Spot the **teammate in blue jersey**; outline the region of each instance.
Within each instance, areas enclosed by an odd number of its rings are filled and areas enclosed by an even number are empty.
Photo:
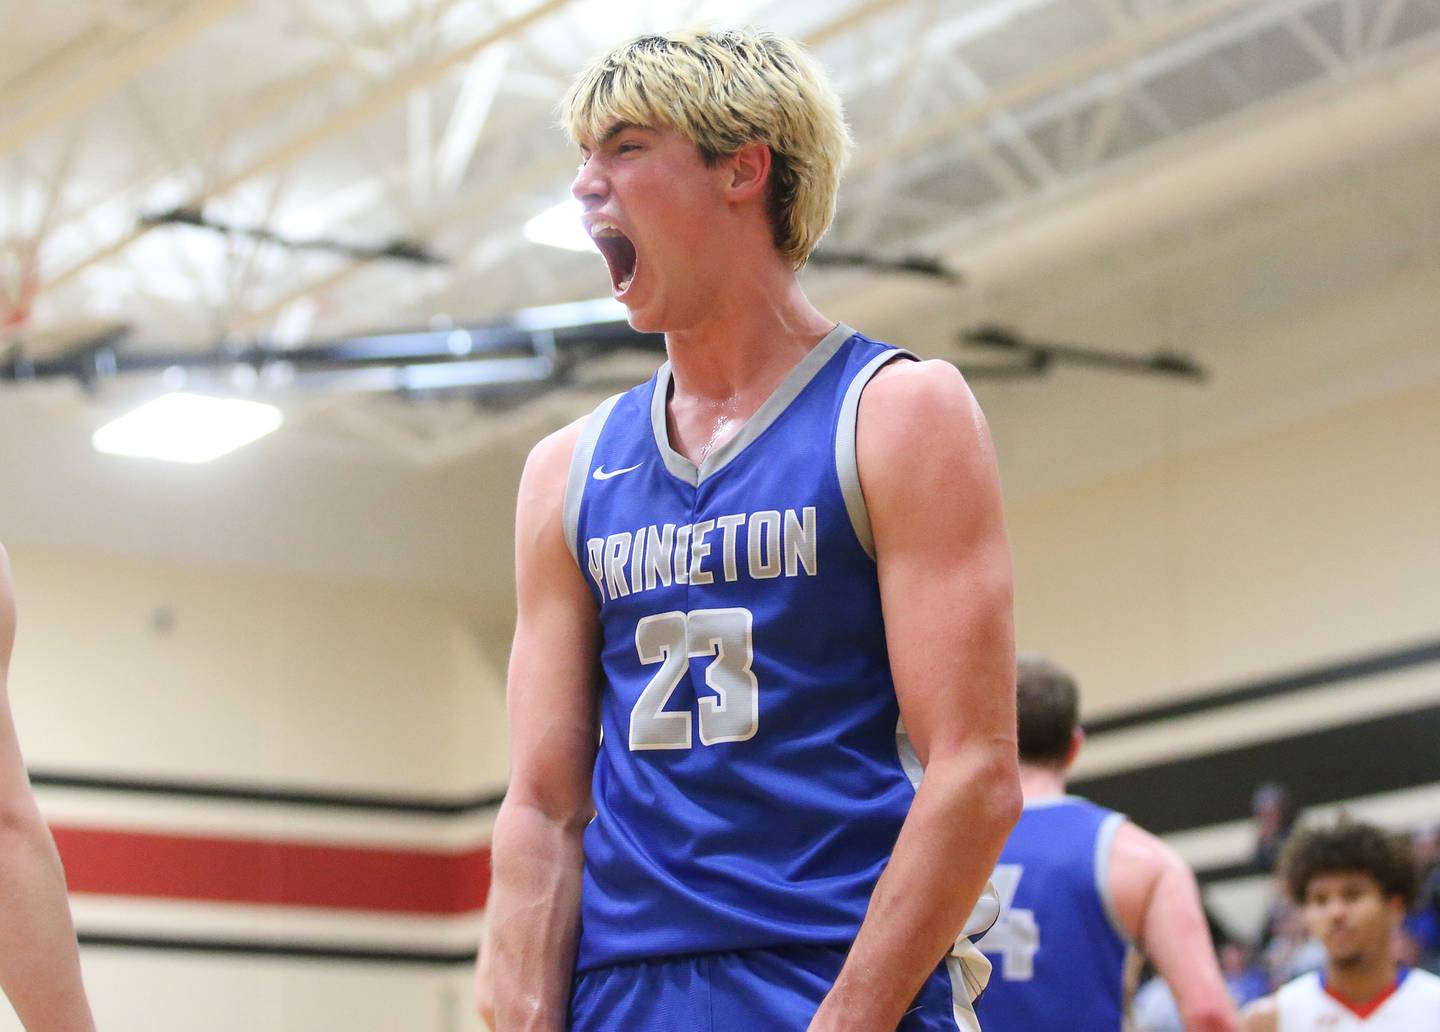
[[[996,908],[977,904],[1020,803],[1014,741],[1011,573],[992,447],[980,409],[952,365],[919,361],[837,324],[809,303],[795,276],[830,222],[849,141],[838,101],[817,65],[793,42],[751,30],[639,37],[581,73],[561,109],[582,161],[572,189],[635,329],[665,332],[668,361],[653,378],[537,445],[522,476],[517,513],[518,622],[508,681],[512,779],[493,834],[494,878],[480,983],[493,982],[496,1027],[595,1030],[922,1030],[976,1028],[970,1004],[988,966],[973,947],[948,954],[963,926],[983,932]]]
[[[1051,660],[1023,654],[1017,664],[1017,719],[1024,810],[1003,851],[993,879],[1002,904],[998,921],[977,945],[994,962],[994,975],[976,1010],[987,1032],[1118,1032],[1123,1025],[1125,964],[1131,946],[1142,948],[1172,990],[1187,1032],[1234,1032],[1237,1020],[1218,966],[1194,876],[1176,852],[1122,816],[1065,792],[1066,773],[1077,758],[1084,736],[1078,725],[1078,690],[1074,680]]]

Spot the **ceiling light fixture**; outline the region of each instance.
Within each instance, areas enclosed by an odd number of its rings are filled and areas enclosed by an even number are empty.
[[[597,251],[596,247],[581,223],[583,208],[579,201],[571,198],[531,218],[525,225],[523,231],[526,238],[534,243],[576,251]]]
[[[283,423],[283,413],[275,406],[246,400],[224,399],[175,391],[153,400],[99,428],[92,436],[93,446],[102,453],[189,463],[208,462],[269,434]]]

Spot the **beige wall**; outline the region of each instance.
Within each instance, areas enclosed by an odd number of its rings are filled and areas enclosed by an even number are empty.
[[[21,619],[11,677],[11,697],[32,768],[189,778],[314,788],[460,796],[500,787],[507,773],[501,668],[477,638],[471,600],[412,588],[34,550],[11,547]],[[169,630],[157,628],[157,614],[169,614]]]
[[[1087,714],[1099,714],[1390,646],[1436,637],[1440,630],[1440,384],[1434,383],[1244,439],[1012,505],[1008,515],[1017,576],[1017,631],[1020,647],[1046,652],[1075,670],[1081,680]]]
[[[14,543],[10,549],[19,597],[20,627],[9,686],[27,760],[32,770],[320,791],[463,798],[497,791],[507,776],[501,660],[477,635],[496,618],[471,599],[413,588],[39,550]],[[89,946],[81,954],[100,1027],[115,1032],[348,1029],[354,1032],[457,1032],[474,1029],[468,966],[251,957]],[[58,824],[169,834],[435,850],[472,848],[488,838],[488,815],[425,817],[40,786],[41,811]],[[429,948],[461,953],[476,940],[475,916],[371,915],[317,908],[81,895],[74,902],[81,931],[184,938]],[[19,1029],[11,1010],[0,1001],[0,1029]],[[169,614],[169,629],[157,628],[156,612]]]

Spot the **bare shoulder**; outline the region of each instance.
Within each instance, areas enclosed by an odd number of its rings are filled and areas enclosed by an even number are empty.
[[[993,583],[1009,592],[1009,552],[1005,544],[999,476],[992,444],[982,413],[962,375],[952,364],[939,361],[897,361],[880,368],[861,396],[856,427],[856,461],[860,483],[873,532],[878,557],[895,557],[900,550],[928,563],[943,555],[960,564],[982,563],[994,574]],[[971,567],[967,575],[980,575]]]
[[[1131,940],[1143,944],[1146,938],[1147,919],[1154,916],[1151,905],[1163,884],[1172,889],[1188,890],[1193,881],[1193,875],[1180,855],[1156,836],[1128,820],[1123,820],[1116,831],[1111,849],[1107,879],[1114,915]],[[1171,902],[1178,903],[1180,898],[1177,894]]]
[[[1189,870],[1184,861],[1176,851],[1153,834],[1127,819],[1121,822],[1115,834],[1111,860],[1112,869],[1136,878],[1155,879],[1168,870]]]
[[[522,524],[518,529],[522,531],[551,514],[558,520],[562,512],[565,487],[576,444],[588,416],[584,416],[546,436],[533,446],[527,458],[521,478],[517,502],[517,512]]]
[[[988,478],[994,466],[993,448],[982,411],[959,370],[946,361],[894,361],[881,368],[866,387],[860,401],[857,424],[857,454],[863,482],[868,472],[872,481],[880,476],[912,479],[915,472],[945,468],[947,481],[966,481],[977,475]]]
[[[861,397],[860,410],[862,420],[876,424],[881,431],[924,434],[936,428],[935,420],[969,422],[981,418],[978,404],[959,370],[952,364],[940,360],[910,361],[897,360],[888,363],[876,372]]]
[[[586,415],[547,435],[532,447],[525,466],[524,479],[550,482],[559,481],[563,483],[568,474],[575,447],[582,430],[590,416]]]
[[[1275,996],[1271,995],[1254,1001],[1241,1011],[1240,1020],[1241,1032],[1278,1032],[1278,1008]]]

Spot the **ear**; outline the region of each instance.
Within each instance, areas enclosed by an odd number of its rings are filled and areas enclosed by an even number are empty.
[[[1072,733],[1071,743],[1064,762],[1064,769],[1068,771],[1076,761],[1085,741],[1085,734],[1082,728],[1077,726]]]
[[[769,147],[763,143],[753,142],[743,146],[734,153],[728,156],[725,163],[728,179],[725,187],[728,198],[733,203],[741,203],[764,198],[772,165],[772,155]]]

